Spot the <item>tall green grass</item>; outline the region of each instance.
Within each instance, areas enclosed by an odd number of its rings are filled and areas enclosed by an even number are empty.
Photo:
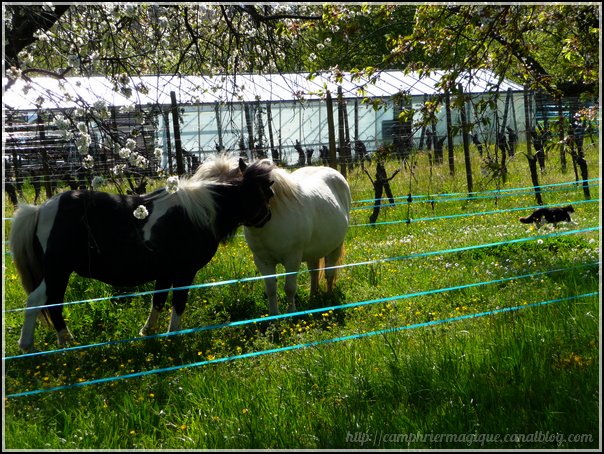
[[[5,399],[5,447],[12,449],[162,449],[319,448],[329,449],[422,448],[597,448],[599,439],[599,295],[568,299],[600,291],[600,243],[598,230],[553,236],[546,235],[600,227],[599,202],[585,203],[582,190],[572,184],[544,194],[545,204],[573,203],[577,225],[544,226],[539,232],[517,220],[531,211],[508,211],[536,205],[533,194],[446,202],[406,204],[382,209],[377,222],[413,221],[348,229],[345,264],[374,261],[367,265],[342,268],[334,294],[309,298],[309,273],[299,274],[298,309],[312,312],[296,317],[93,348],[5,360],[5,395],[72,385],[86,385]],[[153,289],[151,284],[137,288],[115,288],[73,275],[65,301],[104,297],[108,300],[64,307],[68,323],[80,346],[137,337],[150,307],[151,295],[120,299],[121,295]],[[182,325],[186,329],[264,317],[268,311],[262,280],[192,289]],[[447,166],[430,168],[422,155],[414,168],[404,168],[391,183],[396,197],[465,192],[465,175],[449,176]],[[259,276],[243,238],[235,237],[197,275],[196,284]],[[25,297],[9,255],[5,257],[5,309],[23,308]],[[23,312],[4,313],[4,357],[16,356]],[[509,179],[499,189],[531,186],[525,158],[521,154],[509,163]],[[373,199],[373,190],[366,175],[358,169],[348,176],[354,200]],[[36,336],[38,350],[51,352],[57,348],[55,333],[38,326]],[[574,181],[572,171],[562,175],[551,161],[541,180],[542,185]],[[480,175],[475,159],[475,191],[497,190],[497,183]],[[351,224],[367,224],[371,210],[353,210]],[[339,310],[340,305],[394,297],[400,298]],[[598,162],[590,163],[590,177],[599,178]],[[168,314],[160,319],[160,333],[168,329]],[[400,165],[395,162],[386,165],[390,176]],[[458,318],[491,311],[495,313],[477,318]],[[85,382],[102,379],[112,380],[89,386]],[[258,356],[221,361],[256,352]],[[149,375],[118,379],[142,371]],[[600,187],[593,187],[592,198],[597,199]],[[493,212],[458,218],[454,215]],[[337,339],[356,335],[365,336],[343,341]],[[455,318],[459,320],[412,327]]]

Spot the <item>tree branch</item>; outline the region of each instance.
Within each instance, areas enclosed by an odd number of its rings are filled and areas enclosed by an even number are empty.
[[[261,23],[285,19],[310,20],[322,20],[322,16],[309,16],[297,15],[281,14],[266,16],[259,13],[255,6],[249,5],[245,5],[243,6],[236,6],[237,9],[250,15],[257,25]]]

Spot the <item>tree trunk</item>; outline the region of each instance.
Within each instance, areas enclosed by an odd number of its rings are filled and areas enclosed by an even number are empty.
[[[375,204],[372,215],[371,215],[369,220],[370,224],[375,224],[376,221],[379,215],[382,194],[383,192],[383,185],[377,181],[374,182],[375,196]]]
[[[217,125],[218,137],[218,151],[221,152],[224,148],[223,144],[222,131],[222,125],[220,111],[220,107],[218,101],[215,101],[215,112]]]
[[[535,194],[536,200],[538,205],[544,205],[541,197],[541,190],[539,185],[537,167],[537,160],[536,156],[528,156],[527,154],[527,158],[529,166],[531,178],[533,185],[535,189]]]
[[[537,167],[537,160],[531,151],[531,137],[530,133],[531,129],[531,125],[529,108],[528,99],[529,99],[528,92],[528,86],[525,86],[524,93],[525,122],[526,130],[527,158],[532,181],[535,188],[535,196],[538,205],[542,205],[541,192],[538,180]]]

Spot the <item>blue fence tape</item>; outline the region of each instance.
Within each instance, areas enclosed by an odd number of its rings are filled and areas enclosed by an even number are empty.
[[[472,194],[488,194],[506,192],[514,191],[533,190],[536,188],[532,185],[531,187],[517,188],[501,189],[489,191],[475,192]],[[597,179],[592,179],[561,183],[544,185],[540,185],[540,188],[583,184],[582,183],[600,181],[598,177]],[[424,195],[413,195],[412,198],[425,198],[439,196],[445,197],[463,195],[468,195],[467,191],[462,193],[452,193]],[[380,199],[369,199],[357,201],[353,201],[352,203],[360,203],[373,202],[379,200],[388,200],[388,198],[384,198]],[[400,197],[393,197],[393,199],[407,199],[409,196],[402,196]],[[545,193],[550,191],[541,191]]]
[[[520,276],[516,276],[494,280],[456,286],[383,298],[314,309],[285,314],[281,314],[239,321],[184,330],[140,337],[138,338],[125,339],[81,346],[70,347],[63,349],[29,353],[16,356],[4,357],[3,360],[9,360],[19,358],[48,355],[58,353],[113,345],[141,340],[146,340],[187,334],[231,327],[241,326],[305,315],[311,315],[319,312],[323,313],[336,310],[352,308],[426,295],[445,292],[510,281],[520,279],[539,276],[559,272],[582,268],[599,264],[599,262],[580,265],[573,267],[539,272]]]
[[[5,396],[5,398],[10,398],[80,387],[126,379],[202,366],[260,356],[322,345],[377,335],[392,333],[404,330],[420,328],[433,325],[458,321],[466,319],[475,318],[535,307],[575,299],[598,295],[599,291],[594,293],[579,295],[570,297],[513,307],[439,320],[417,324],[386,329],[372,332],[364,333],[302,344],[249,353],[228,357],[209,360],[166,368],[128,374],[117,377],[112,377],[56,387],[40,390],[28,391]]]
[[[530,207],[514,208],[503,210],[499,210],[480,212],[451,215],[427,218],[410,219],[406,219],[395,221],[389,221],[371,224],[353,224],[348,227],[361,227],[383,225],[415,222],[424,221],[428,221],[451,218],[474,216],[480,215],[502,213],[517,211],[532,210],[539,208],[560,206],[563,205],[568,205],[568,203],[560,203],[556,204],[534,206]],[[599,202],[601,199],[592,199],[590,200],[586,200],[574,202],[572,203],[575,204]]]
[[[518,239],[479,245],[461,247],[452,249],[412,254],[404,256],[372,260],[323,268],[322,270],[347,268],[407,259],[423,257],[436,255],[470,250],[536,240],[550,237],[566,235],[591,231],[600,230],[602,227],[593,227],[585,229],[554,233],[546,235]],[[155,290],[143,292],[84,300],[44,306],[48,307],[79,304],[140,296],[150,295],[177,290],[194,289],[219,286],[222,285],[243,283],[271,278],[277,278],[291,275],[304,273],[318,270],[300,270],[295,272],[289,272],[270,275],[227,280],[218,282],[206,283],[160,290]],[[2,312],[4,313],[17,312],[38,309],[38,308],[26,308],[10,309]]]
[[[455,198],[441,199],[413,200],[420,196],[413,196],[411,201],[408,200],[410,196],[404,197],[397,197],[397,199],[406,197],[407,201],[403,202],[391,203],[351,208],[351,211],[364,210],[369,209],[402,205],[407,205],[410,203],[434,203],[438,202],[461,201],[465,200],[476,201],[492,198],[500,198],[512,196],[531,195],[535,194],[535,191],[531,192],[523,193],[503,194],[486,196],[471,196]],[[555,190],[539,191],[540,194],[551,192],[566,191],[569,189],[553,189]],[[587,187],[595,187],[600,185],[590,185]],[[388,199],[378,199],[381,200],[390,200]]]
[[[499,197],[510,195],[522,195],[520,194],[500,194],[499,196],[477,197],[474,195],[481,194],[488,194],[505,192],[527,190],[534,190],[534,187],[526,187],[524,188],[515,188],[494,190],[490,191],[474,192],[472,196],[467,196],[467,193],[452,193],[444,194],[422,195],[413,195],[412,198],[426,198],[438,196],[443,197],[461,195],[465,194],[467,197],[452,199],[437,199],[425,201],[420,201],[424,203],[433,201],[436,202],[441,201],[462,200],[486,198]],[[601,181],[598,179],[591,179],[572,182],[545,185],[541,185],[540,188],[547,187],[574,185],[578,185],[586,182]],[[357,201],[352,201],[351,204],[373,202],[380,200],[390,200],[387,198],[380,199],[369,199]],[[409,196],[403,196],[399,197],[393,197],[394,200],[403,199],[407,199]],[[374,207],[360,207],[356,208],[352,208],[351,211],[353,210],[373,208]],[[13,218],[3,218],[4,221],[13,220]],[[381,205],[382,206],[398,205],[398,203],[393,204]],[[541,191],[541,193],[548,192],[556,192],[547,190],[549,191]],[[599,185],[591,185],[588,187],[597,186]],[[533,194],[534,192],[526,193],[528,194]],[[400,204],[408,203],[407,201]]]

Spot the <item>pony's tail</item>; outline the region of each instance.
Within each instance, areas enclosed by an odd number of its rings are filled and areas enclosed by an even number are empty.
[[[319,277],[320,287],[322,288],[327,285],[322,283],[325,272],[324,270],[325,266],[325,259],[324,257],[319,260]],[[335,266],[339,266],[343,264],[345,255],[345,248],[346,247],[342,246],[342,250],[339,258]],[[339,268],[335,269],[334,287],[337,282],[338,277],[339,273]]]
[[[26,204],[19,206],[15,214],[11,227],[9,242],[10,249],[13,254],[13,260],[25,291],[29,295],[39,286],[42,281],[42,269],[41,264],[36,256],[34,249],[34,238],[39,211],[39,207]]]

